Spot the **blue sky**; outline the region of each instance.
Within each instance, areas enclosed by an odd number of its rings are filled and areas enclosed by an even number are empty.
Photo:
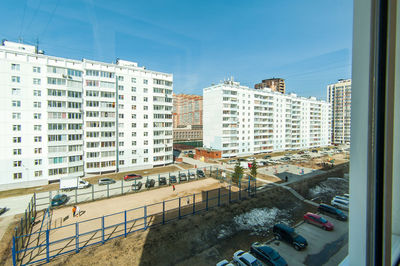
[[[326,86],[339,78],[351,78],[351,60],[353,7],[351,0],[315,0],[311,1],[279,0],[242,1],[236,0],[203,1],[153,0],[140,1],[58,0],[3,0],[0,21],[0,38],[15,41],[22,37],[25,43],[34,43],[38,38],[40,47],[46,54],[77,59],[85,58],[102,61],[113,62],[117,58],[134,61],[150,69],[174,74],[174,89],[175,93],[202,94],[202,89],[225,78],[232,76],[243,84],[251,87],[263,79],[273,77],[286,78],[287,90],[303,96],[315,96],[326,99]]]

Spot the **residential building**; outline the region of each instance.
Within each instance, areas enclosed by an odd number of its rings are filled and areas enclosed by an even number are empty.
[[[342,79],[337,82],[338,83],[327,85],[327,101],[331,103],[332,109],[332,123],[331,121],[332,129],[332,135],[331,139],[333,144],[339,144],[350,143],[351,114],[351,79],[346,80]]]
[[[185,141],[202,140],[203,128],[203,122],[202,124],[203,116],[203,97],[197,95],[175,94],[173,96],[174,101],[173,108],[173,113],[174,141]]]
[[[295,94],[286,95],[267,88],[263,89],[252,89],[232,80],[203,89],[204,105],[203,121],[204,127],[203,139],[204,147],[218,150],[222,150],[222,157],[249,155],[264,152],[304,149],[308,148],[326,146],[330,144],[331,108],[329,103],[318,100],[314,97],[307,98],[299,97]]]
[[[263,82],[256,84],[255,85],[255,89],[260,89],[269,88],[273,91],[276,91],[284,94],[286,88],[284,79],[280,78],[272,78],[270,79],[266,79],[261,81]]]
[[[0,184],[9,184],[25,182],[36,184],[67,177],[86,176],[92,174],[140,169],[172,163],[172,89],[173,75],[148,70],[134,62],[119,60],[114,64],[83,59],[82,61],[56,57],[46,55],[33,46],[4,41],[0,49],[0,87],[3,92],[0,109],[2,130],[0,144]]]

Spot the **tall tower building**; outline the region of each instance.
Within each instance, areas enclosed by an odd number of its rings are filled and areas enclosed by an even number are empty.
[[[0,88],[3,94],[0,100],[1,127],[0,140],[0,185],[11,184],[38,185],[63,178],[150,168],[154,166],[172,163],[172,86],[173,78],[172,74],[158,72],[139,67],[137,63],[121,60],[114,63],[107,63],[83,59],[83,61],[45,55],[33,46],[4,41],[0,48]]]
[[[173,97],[173,117],[174,137],[174,141],[182,142],[183,141],[201,141],[203,137],[203,97],[198,95],[174,94]]]
[[[279,92],[283,94],[285,93],[285,88],[286,88],[284,79],[280,78],[272,78],[270,79],[266,79],[261,81],[263,82],[256,84],[255,85],[255,89],[258,89],[269,88],[273,91]]]
[[[332,109],[332,144],[339,144],[350,143],[351,113],[351,78],[346,80],[339,80],[337,83],[328,85],[327,88],[327,101],[331,103]]]

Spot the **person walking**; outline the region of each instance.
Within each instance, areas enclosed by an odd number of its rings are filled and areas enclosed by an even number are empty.
[[[78,216],[79,218],[80,214],[80,210],[79,206],[76,206],[76,216]]]
[[[72,209],[73,218],[74,216],[75,218],[76,210],[76,206],[74,205]]]
[[[175,191],[175,185],[171,186],[173,187],[173,191]]]
[[[191,198],[187,197],[187,205],[191,204],[190,203],[190,199]]]

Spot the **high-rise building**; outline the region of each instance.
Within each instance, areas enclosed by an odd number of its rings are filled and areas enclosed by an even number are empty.
[[[350,143],[350,135],[351,113],[351,79],[344,80],[343,79],[334,84],[327,85],[327,101],[331,103],[332,109],[332,135],[331,139],[333,144],[339,144]]]
[[[286,88],[284,79],[280,78],[272,78],[270,79],[266,79],[261,81],[263,82],[256,84],[255,85],[255,89],[260,89],[269,88],[273,91],[276,91],[284,94],[285,92],[285,88]]]
[[[133,62],[118,60],[115,64],[93,61],[84,59],[81,61],[45,55],[33,46],[5,41],[0,48],[0,88],[2,92],[0,112],[1,116],[0,165],[0,184],[7,184],[29,182],[36,184],[68,177],[86,176],[93,174],[140,169],[172,163],[172,89],[173,75],[149,70]]]
[[[249,155],[264,152],[302,149],[325,146],[329,145],[331,141],[330,137],[331,109],[330,104],[312,97],[308,98],[300,97],[294,94],[287,95],[267,89],[252,89],[245,86],[241,86],[239,82],[227,81],[222,83],[203,89],[204,104],[203,110],[203,141],[205,147],[222,150],[222,157]]]
[[[174,141],[201,141],[203,137],[203,122],[202,124],[203,116],[203,97],[198,95],[174,94],[173,97],[173,113]]]

